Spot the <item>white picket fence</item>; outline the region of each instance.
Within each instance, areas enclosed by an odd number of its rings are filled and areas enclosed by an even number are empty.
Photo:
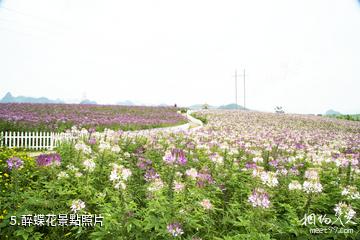
[[[36,150],[40,150],[44,149],[49,150],[53,150],[61,140],[70,140],[76,138],[70,133],[63,133],[41,132],[0,132],[0,147],[19,148],[23,148]]]

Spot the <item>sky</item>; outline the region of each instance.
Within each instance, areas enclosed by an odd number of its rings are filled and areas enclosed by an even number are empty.
[[[274,106],[282,106],[285,112],[300,113],[323,113],[330,109],[346,113],[360,113],[360,2],[356,0],[305,0],[299,1],[277,0],[228,0],[224,1],[202,0],[134,0],[130,1],[110,0],[97,1],[89,0],[0,0],[0,98],[10,91],[15,96],[21,95],[37,97],[43,96],[53,99],[61,98],[70,102],[88,98],[102,104],[113,104],[120,101],[128,100],[145,104],[176,104],[180,106],[199,104],[221,105],[235,102],[235,86],[234,73],[236,68],[239,75],[246,71],[246,108],[262,111],[274,111]],[[238,103],[243,105],[243,76],[238,76]]]

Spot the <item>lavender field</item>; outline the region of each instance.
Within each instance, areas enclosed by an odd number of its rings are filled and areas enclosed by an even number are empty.
[[[87,137],[80,137],[75,141],[64,142],[56,149],[56,153],[30,157],[25,153],[3,148],[0,154],[1,189],[0,230],[4,239],[58,239],[59,235],[72,239],[187,239],[191,240],[220,239],[232,240],[251,239],[360,239],[359,221],[360,201],[360,123],[314,116],[234,111],[202,111],[195,113],[208,121],[202,128],[174,133],[170,132],[144,132],[140,135],[126,135],[117,131],[96,132]],[[102,225],[98,222],[91,225],[82,225],[73,221],[77,215],[101,215]],[[38,219],[50,213],[55,214],[53,227]]]
[[[73,126],[101,131],[107,128],[115,130],[134,130],[169,126],[181,124],[186,122],[185,118],[176,112],[180,109],[169,107],[145,107],[135,106],[97,105],[61,104],[40,104],[18,103],[0,103],[0,131],[45,131],[62,132],[69,129]]]

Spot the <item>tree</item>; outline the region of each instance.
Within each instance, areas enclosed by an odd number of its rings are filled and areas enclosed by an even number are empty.
[[[279,114],[284,114],[285,113],[282,107],[283,106],[276,106],[275,108],[275,112]]]

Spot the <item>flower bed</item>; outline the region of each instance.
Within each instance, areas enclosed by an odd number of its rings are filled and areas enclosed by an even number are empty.
[[[8,175],[6,186],[0,197],[2,212],[0,227],[2,239],[14,239],[26,236],[36,236],[40,239],[57,239],[62,236],[72,239],[242,239],[358,239],[360,235],[359,219],[360,201],[360,123],[311,116],[266,114],[261,113],[226,111],[198,112],[208,120],[208,124],[198,131],[179,133],[161,133],[132,137],[113,131],[107,131],[106,136],[97,134],[74,142],[65,142],[57,150],[58,155],[41,155],[30,164],[28,160],[21,163],[10,154],[3,157],[0,170]],[[46,216],[55,213],[54,226],[39,226],[39,216]],[[23,226],[22,218],[26,215],[32,222],[27,227]],[[76,226],[75,216],[83,216],[81,226]],[[10,165],[5,161],[12,158]]]
[[[133,130],[160,127],[165,127],[185,123],[186,119],[181,115],[177,113],[177,109],[172,107],[151,107],[104,105],[89,105],[67,104],[44,104],[12,103],[0,103],[0,131],[41,131],[62,132],[74,126],[90,129],[91,128],[101,131],[106,128],[117,130]]]

